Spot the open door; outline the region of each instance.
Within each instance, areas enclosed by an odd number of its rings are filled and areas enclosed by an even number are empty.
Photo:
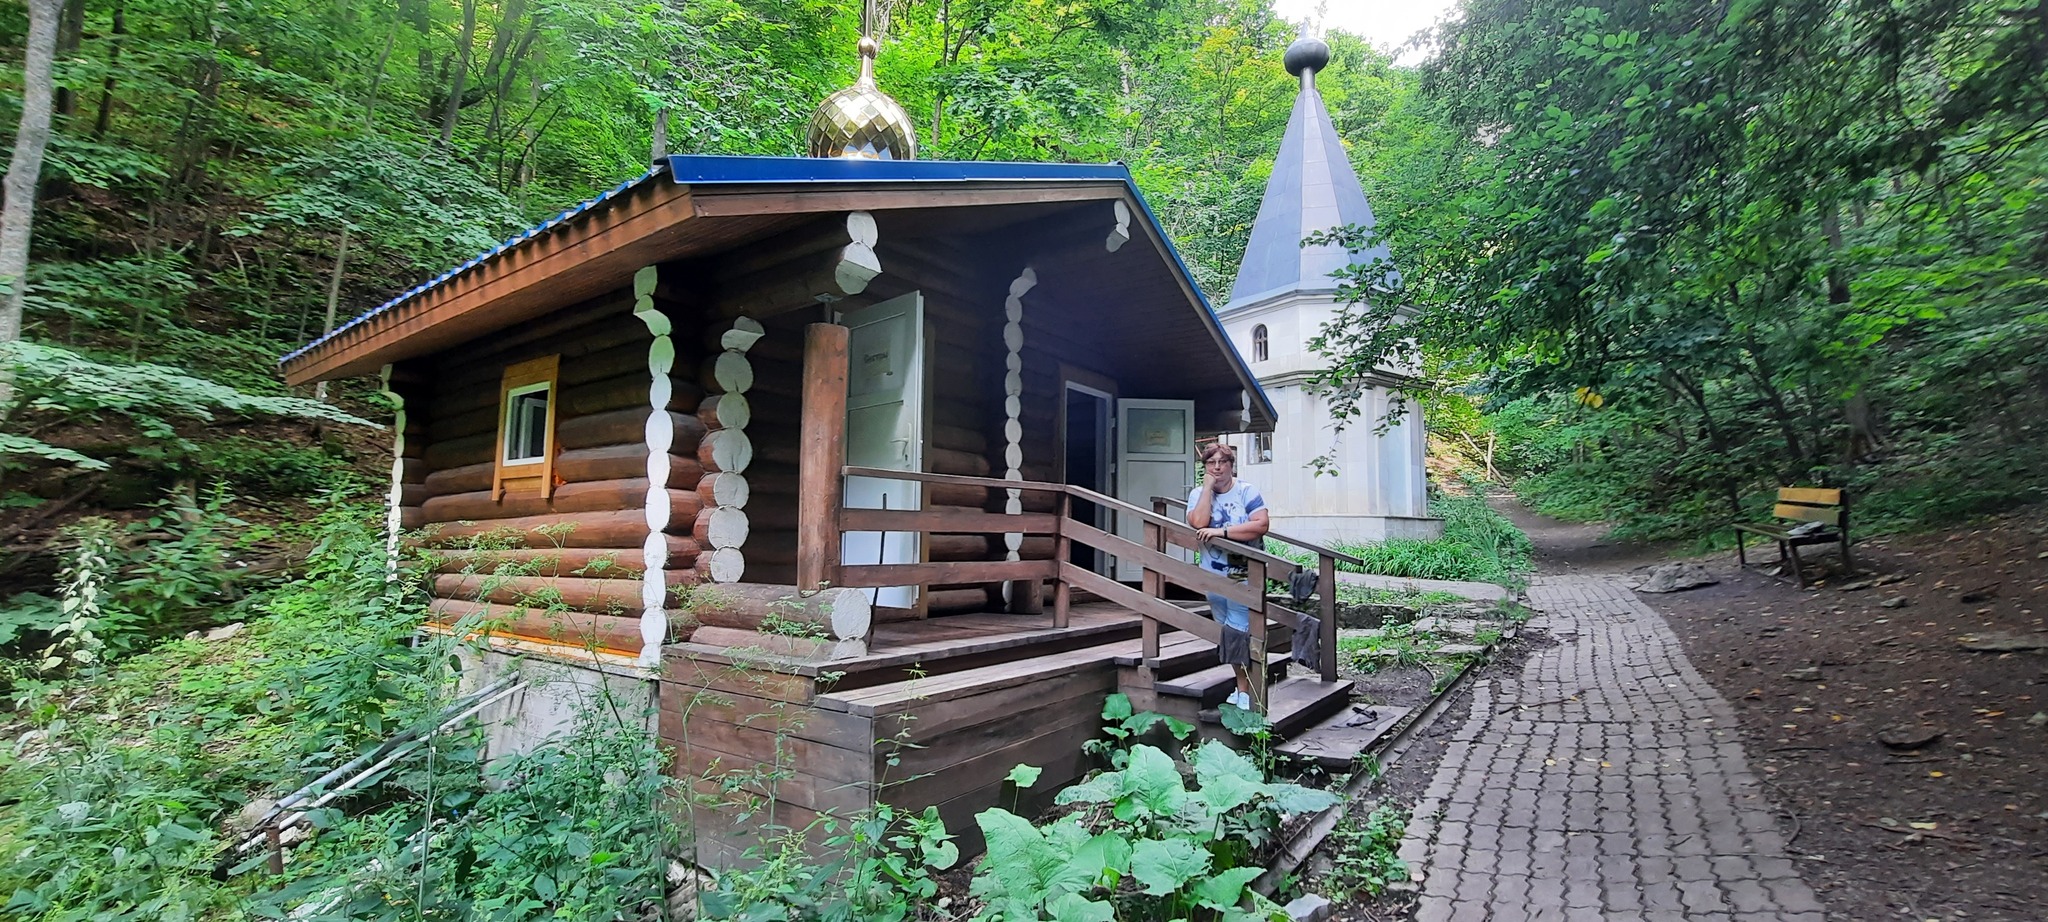
[[[1117,401],[1118,458],[1115,497],[1149,511],[1154,495],[1184,499],[1195,482],[1195,463],[1193,455],[1194,401],[1126,399]],[[1120,514],[1116,533],[1134,542],[1144,542],[1143,523],[1132,516]],[[1133,562],[1118,561],[1117,579],[1135,583],[1142,578],[1142,569]],[[1170,547],[1169,552],[1187,558],[1186,552]]]
[[[922,471],[924,379],[922,294],[912,293],[845,314],[840,321],[849,328],[846,449],[848,465],[908,471]],[[843,535],[841,563],[847,565],[914,563],[920,560],[919,536],[915,533],[848,532]],[[921,509],[920,485],[914,482],[851,477],[845,481],[846,508]],[[876,589],[875,606],[912,610],[917,604],[916,586]]]

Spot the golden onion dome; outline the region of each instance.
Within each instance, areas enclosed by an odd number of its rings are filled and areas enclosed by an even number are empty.
[[[894,99],[878,89],[874,76],[874,61],[880,47],[872,38],[864,36],[860,41],[861,71],[855,84],[830,95],[818,107],[808,125],[808,155],[814,157],[891,160],[914,160],[916,151],[916,131],[910,117]]]

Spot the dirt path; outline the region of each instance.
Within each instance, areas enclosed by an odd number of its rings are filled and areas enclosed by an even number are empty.
[[[1733,705],[1744,749],[1770,794],[1794,860],[1834,920],[1928,919],[2015,922],[2048,918],[2048,655],[2045,651],[1972,652],[1961,645],[1969,637],[2002,634],[2021,646],[2048,644],[2048,509],[2032,509],[2004,519],[1943,533],[1858,542],[1858,574],[1805,590],[1754,570],[1739,570],[1731,553],[1696,559],[1722,582],[1689,592],[1637,596],[1665,618],[1699,673]],[[1674,549],[1603,541],[1603,528],[1546,520],[1509,498],[1494,505],[1532,536],[1538,576],[1623,572],[1658,562]]]
[[[1665,560],[1674,549],[1669,546],[1610,541],[1605,537],[1608,525],[1572,523],[1543,516],[1529,509],[1512,495],[1496,494],[1488,497],[1489,504],[1526,533],[1534,545],[1533,562],[1539,575],[1561,575],[1623,572]]]

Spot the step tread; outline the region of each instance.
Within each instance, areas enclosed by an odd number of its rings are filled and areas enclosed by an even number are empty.
[[[1413,708],[1375,705],[1351,705],[1275,747],[1277,752],[1296,759],[1313,760],[1327,770],[1344,771],[1352,768],[1357,756],[1379,742],[1413,712]]]
[[[1267,715],[1274,737],[1281,740],[1290,739],[1326,718],[1343,710],[1348,706],[1355,683],[1350,680],[1326,682],[1315,676],[1296,676],[1274,684],[1269,688]],[[1203,721],[1213,723],[1221,721],[1215,709],[1205,709],[1199,713]]]
[[[1114,670],[1117,658],[1137,649],[1140,641],[1132,639],[940,674],[818,695],[814,702],[821,708],[868,716],[904,710],[921,703],[948,700],[1039,680],[1095,665]]]
[[[1224,700],[1235,687],[1236,677],[1235,669],[1229,665],[1219,664],[1201,670],[1158,682],[1154,686],[1155,692],[1164,695],[1199,698],[1203,707],[1212,707]],[[1283,668],[1290,661],[1288,652],[1268,653],[1269,676],[1277,668]]]

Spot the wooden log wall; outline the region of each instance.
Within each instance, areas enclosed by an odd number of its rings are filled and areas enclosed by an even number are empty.
[[[717,432],[743,432],[744,444],[707,444],[698,454],[707,476],[697,486],[701,501],[709,507],[729,508],[743,515],[699,522],[700,540],[712,541],[712,525],[742,529],[742,543],[717,550],[699,561],[694,577],[701,582],[735,582],[789,586],[795,584],[798,439],[802,376],[802,323],[815,317],[785,314],[760,323],[743,317],[735,323],[746,328],[749,339],[744,350],[745,372],[730,360],[722,382],[715,367],[706,383],[713,394],[699,411],[700,420]],[[732,356],[733,323],[704,331],[705,350]],[[744,407],[742,420],[728,420],[735,405]],[[732,399],[734,392],[742,395],[737,405]],[[730,390],[744,382],[744,392]]]
[[[623,289],[561,310],[520,330],[508,331],[408,365],[410,375],[424,381],[410,397],[401,483],[405,527],[425,530],[420,541],[433,554],[436,619],[446,623],[471,614],[517,619],[546,600],[590,617],[565,625],[569,635],[638,653],[637,630],[629,624],[645,606],[639,578],[647,553],[648,437],[663,420],[650,405],[650,351],[656,336],[635,312],[636,291]],[[705,391],[698,381],[704,358],[694,313],[657,295],[655,307],[679,322],[665,421],[671,446],[665,492],[671,512],[664,534],[668,571],[693,572],[703,546],[694,534],[705,504],[699,488],[705,470],[699,456],[707,430],[698,413]],[[560,355],[553,467],[558,484],[551,498],[515,493],[494,499],[490,483],[498,438],[499,384],[505,366],[547,355]],[[511,633],[539,637],[531,627],[514,626]]]

